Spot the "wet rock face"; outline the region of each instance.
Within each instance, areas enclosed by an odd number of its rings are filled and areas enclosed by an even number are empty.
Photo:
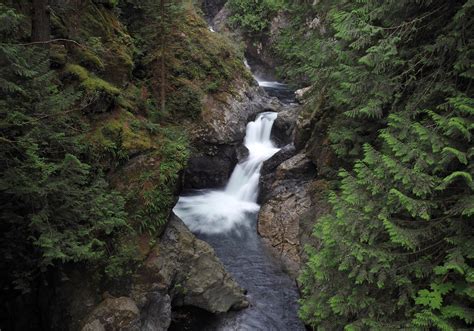
[[[191,131],[191,139],[194,152],[191,156],[184,174],[184,188],[191,189],[214,188],[221,187],[225,185],[238,161],[246,158],[246,151],[240,148],[244,140],[247,123],[263,111],[282,111],[283,106],[277,99],[268,97],[259,87],[250,86],[246,83],[235,84],[237,92],[233,95],[224,95],[221,100],[215,96],[209,96],[206,101],[203,113],[199,122],[195,124]]]
[[[294,140],[295,130],[297,119],[299,112],[299,107],[292,105],[286,105],[286,108],[278,113],[278,116],[274,123],[272,130],[272,140],[276,142],[278,146],[284,146],[293,142]]]
[[[212,313],[222,313],[234,309],[241,309],[248,305],[243,291],[225,270],[211,246],[195,237],[176,215],[172,215],[169,223],[158,244],[153,248],[137,276],[137,281],[134,287],[134,297],[138,298],[143,297],[143,293],[153,292],[153,287],[168,287],[173,306],[192,306],[200,308]]]
[[[187,168],[184,173],[184,189],[195,189],[214,188],[222,186],[227,180],[229,178],[238,158],[236,154],[235,147],[230,145],[209,145],[201,147],[201,151],[193,155],[188,162]]]
[[[171,300],[168,294],[155,293],[150,295],[146,305],[142,308],[141,313],[141,326],[140,331],[166,331],[169,327],[171,323]]]
[[[300,241],[300,223],[302,219],[314,205],[311,188],[316,174],[316,169],[310,159],[303,153],[295,154],[294,145],[288,145],[264,164],[264,175],[262,179],[262,206],[258,218],[258,232],[276,251],[292,275],[296,276],[301,263],[300,256],[302,249]]]
[[[92,312],[87,319],[87,321],[81,331],[98,331],[107,330],[114,331],[123,330],[136,331],[140,330],[140,319],[139,321],[140,312],[135,302],[131,299],[127,297],[121,297],[119,298],[108,298],[101,302]]]

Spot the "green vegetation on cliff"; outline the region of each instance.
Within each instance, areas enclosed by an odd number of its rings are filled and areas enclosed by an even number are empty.
[[[153,1],[105,1],[91,0],[61,3],[51,1],[49,8],[39,8],[48,14],[50,38],[33,40],[32,6],[41,2],[0,0],[0,118],[2,129],[0,139],[1,253],[4,258],[1,263],[4,274],[1,287],[12,299],[7,304],[23,291],[35,293],[51,272],[66,272],[77,264],[86,265],[97,279],[107,280],[130,275],[146,250],[139,246],[150,246],[163,230],[175,201],[181,172],[186,165],[189,153],[186,125],[198,119],[206,97],[213,94],[226,93],[234,80],[247,80],[241,58],[228,40],[209,31],[206,23],[189,1],[167,3],[164,23],[161,8]],[[166,81],[162,82],[159,62],[164,55]],[[161,108],[160,89],[165,85],[166,109]],[[160,26],[168,34],[164,40],[160,35]],[[166,54],[161,53],[161,42],[166,42]]]
[[[247,34],[253,35],[263,33],[267,31],[272,18],[279,10],[283,8],[284,2],[283,0],[265,0],[257,1],[235,0],[229,0],[229,7],[233,14],[230,19],[230,23],[243,29]]]
[[[452,330],[472,328],[474,321],[474,228],[472,222],[474,214],[473,160],[474,156],[473,43],[474,3],[469,0],[449,1],[324,1],[287,2],[285,14],[289,17],[289,26],[281,33],[275,50],[285,63],[280,69],[281,75],[304,86],[311,85],[305,116],[311,117],[319,129],[325,128],[334,154],[338,158],[341,169],[338,177],[332,179],[338,189],[329,195],[332,212],[316,221],[314,234],[320,244],[316,247],[308,247],[309,259],[300,277],[303,293],[300,314],[304,321],[316,329],[379,330],[402,329],[427,329]],[[240,18],[255,7],[254,1],[235,8],[234,18],[245,27],[246,22]],[[255,1],[263,7],[266,1]]]
[[[44,48],[19,46],[14,44],[1,44],[0,57],[2,61],[0,91],[3,96],[0,105],[0,113],[2,129],[0,160],[2,172],[0,176],[2,233],[2,270],[8,271],[8,277],[2,285],[3,289],[8,288],[11,281],[15,289],[29,291],[29,281],[34,280],[40,272],[57,263],[92,261],[96,262],[108,257],[107,246],[111,243],[110,238],[126,228],[126,216],[123,199],[117,192],[110,190],[100,170],[91,166],[84,160],[85,146],[80,142],[81,133],[87,128],[75,105],[81,96],[80,92],[61,86],[50,69],[48,55]],[[1,4],[0,14],[2,41],[12,42],[12,33],[19,28],[22,17]]]

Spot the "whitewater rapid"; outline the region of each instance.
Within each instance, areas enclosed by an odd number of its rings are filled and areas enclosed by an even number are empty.
[[[191,196],[181,196],[174,210],[175,214],[182,219],[192,232],[207,234],[215,234],[228,232],[241,226],[248,226],[248,215],[259,211],[260,207],[257,203],[260,174],[262,164],[280,150],[271,141],[271,131],[273,124],[277,117],[277,112],[265,112],[258,115],[256,120],[248,123],[244,143],[249,152],[247,159],[237,164],[224,190],[207,190]]]

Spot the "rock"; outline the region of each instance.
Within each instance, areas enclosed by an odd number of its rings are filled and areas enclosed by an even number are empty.
[[[215,17],[224,6],[227,1],[228,0],[198,0],[197,2],[200,6],[205,15],[205,17],[209,19],[210,20]]]
[[[275,171],[278,166],[295,155],[296,153],[296,149],[293,143],[287,145],[282,148],[262,165],[261,176],[265,176],[271,174]]]
[[[167,331],[171,323],[171,297],[167,294],[163,295],[158,293],[154,293],[149,299],[146,306],[141,309],[141,327],[140,331]]]
[[[106,330],[110,331],[121,330],[140,330],[140,312],[134,301],[127,297],[121,297],[117,298],[108,298],[102,301],[92,312],[88,317],[84,327],[80,330],[85,331],[97,331]]]
[[[264,72],[273,72],[271,69],[276,67],[281,61],[280,59],[276,58],[274,52],[272,52],[280,34],[291,22],[286,12],[282,11],[277,12],[271,19],[270,25],[267,33],[259,36],[258,40],[247,34],[241,29],[235,29],[231,22],[232,12],[229,5],[229,1],[226,4],[213,19],[213,25],[217,31],[225,33],[235,40],[236,44],[244,44],[246,56],[260,62]]]
[[[196,139],[200,142],[204,142],[216,145],[230,145],[240,143],[244,137],[247,123],[250,119],[255,117],[258,113],[269,110],[279,112],[282,108],[281,103],[276,99],[268,97],[264,91],[258,86],[249,86],[247,82],[235,82],[234,88],[238,91],[234,95],[226,94],[214,96],[209,94],[204,103],[204,109],[201,115],[201,119],[192,133],[192,137]]]
[[[272,130],[272,138],[279,146],[283,146],[292,143],[294,140],[294,133],[299,112],[301,108],[290,105],[286,105],[285,110],[279,112],[277,118],[274,123]]]
[[[229,178],[238,159],[235,146],[229,145],[210,145],[200,144],[198,148],[199,152],[197,152],[190,157],[188,164],[184,173],[184,188],[189,189],[195,189],[214,188],[223,186]]]
[[[293,144],[288,144],[275,154],[269,159],[263,163],[259,183],[259,192],[258,203],[261,204],[269,199],[272,194],[273,187],[272,186],[275,181],[275,172],[277,167],[285,161],[291,158],[296,154],[296,150]]]
[[[299,237],[300,230],[299,221],[303,214],[308,211],[311,206],[311,198],[308,193],[308,184],[292,188],[287,187],[261,207],[259,215],[258,228],[259,234],[275,249],[287,267],[291,274],[296,275],[299,269],[301,248]]]
[[[238,148],[237,146],[236,153],[238,162],[241,162],[247,159],[249,155],[249,151],[247,147],[242,144]]]
[[[295,98],[299,103],[303,103],[305,96],[305,94],[311,90],[312,86],[309,86],[295,91]]]
[[[314,178],[316,173],[316,169],[314,165],[311,160],[307,157],[305,153],[300,153],[282,163],[276,170],[276,180],[283,180],[294,179],[302,181]]]
[[[264,166],[265,171],[270,171],[265,177],[262,189],[262,206],[258,218],[258,232],[278,254],[290,273],[295,277],[298,272],[301,260],[300,255],[302,251],[300,240],[300,223],[303,218],[314,205],[311,190],[316,172],[316,168],[309,158],[303,153],[297,154],[280,163],[272,173],[271,170],[280,158],[282,159],[294,153],[294,146],[290,146],[283,150],[280,156],[276,155],[274,160]]]
[[[332,149],[328,135],[329,125],[332,123],[334,114],[324,107],[325,98],[323,92],[318,95],[314,95],[314,99],[311,103],[311,111],[301,112],[297,122],[295,133],[295,145],[297,149],[305,149],[307,155],[317,167],[318,171],[318,176],[324,178],[333,178],[337,175],[337,171],[341,166],[340,162],[335,155]]]
[[[134,297],[140,297],[144,293],[149,292],[152,284],[160,284],[169,289],[171,299],[174,306],[194,306],[213,313],[222,313],[234,309],[241,309],[248,305],[243,291],[225,270],[211,246],[195,237],[176,215],[172,215],[168,225],[159,242],[152,250],[138,274],[134,289]]]
[[[263,111],[282,111],[282,105],[277,99],[268,97],[260,88],[240,82],[235,85],[237,91],[235,95],[225,94],[218,96],[208,96],[200,120],[191,127],[191,143],[194,151],[190,158],[187,169],[184,175],[184,187],[197,189],[221,187],[225,185],[238,160],[244,158],[246,154],[244,150],[237,150],[242,144],[245,134],[247,123]]]
[[[312,205],[299,217],[299,237],[300,247],[304,247],[308,244],[317,249],[319,247],[319,243],[313,235],[312,236],[315,221],[330,211],[330,205],[327,198],[329,189],[329,183],[325,180],[321,179],[317,179],[312,182],[310,188]],[[307,255],[305,250],[300,250],[300,256],[301,264],[307,263]]]

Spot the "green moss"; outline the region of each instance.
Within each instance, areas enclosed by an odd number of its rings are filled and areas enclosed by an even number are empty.
[[[154,141],[148,132],[136,117],[130,112],[123,110],[118,110],[99,121],[88,138],[89,142],[94,146],[98,154],[104,153],[108,155],[112,165],[120,162],[122,158],[127,159],[130,155],[135,154],[140,151],[147,151],[156,148]]]
[[[91,49],[83,47],[76,47],[74,50],[74,54],[80,64],[92,69],[99,70],[97,71],[102,71],[106,68],[103,62],[99,56],[94,52]]]
[[[76,78],[81,82],[81,86],[89,93],[103,93],[109,96],[115,97],[119,96],[122,92],[118,88],[106,81],[92,74],[88,70],[81,66],[76,64],[68,64],[65,69],[65,73],[71,75]]]
[[[111,84],[99,78],[94,76],[90,76],[89,78],[82,82],[82,86],[88,91],[103,92],[109,95],[111,95],[118,96],[120,93],[120,89],[119,89]]]
[[[121,23],[115,11],[110,8],[116,5],[117,0],[98,1],[84,0],[78,9],[78,5],[58,6],[54,6],[55,26],[66,34],[64,37],[74,40],[83,46],[71,45],[70,54],[72,61],[96,72],[101,72],[101,77],[105,80],[117,85],[121,85],[130,80],[132,74],[133,64],[133,55],[135,51],[132,38]]]
[[[193,119],[198,118],[203,108],[202,102],[204,97],[204,93],[201,87],[195,86],[191,81],[184,79],[175,82],[176,86],[176,89],[174,93],[170,95],[168,102],[168,106],[175,112],[179,112],[189,118]]]

